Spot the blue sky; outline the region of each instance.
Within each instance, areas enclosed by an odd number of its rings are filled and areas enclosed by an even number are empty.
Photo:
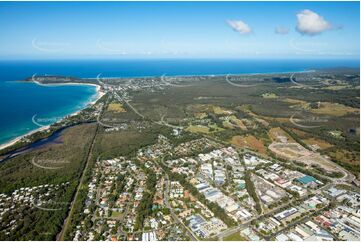
[[[34,58],[38,59],[55,58],[195,58],[359,58],[360,47],[359,2],[131,2],[12,2],[0,2],[0,24],[1,28],[0,49],[0,58]]]

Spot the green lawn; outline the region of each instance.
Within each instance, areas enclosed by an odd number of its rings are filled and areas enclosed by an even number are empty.
[[[247,239],[246,239],[240,235],[240,232],[236,232],[228,236],[223,238],[224,241],[247,241]]]
[[[278,96],[274,93],[265,93],[261,95],[263,96],[261,97],[266,98],[278,98]]]
[[[121,212],[113,211],[112,210],[111,217],[115,218],[119,217],[122,213]]]

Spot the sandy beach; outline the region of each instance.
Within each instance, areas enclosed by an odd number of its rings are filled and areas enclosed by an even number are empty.
[[[1,150],[12,145],[13,145],[19,141],[23,138],[25,138],[25,137],[33,134],[37,132],[43,131],[49,129],[50,125],[48,125],[46,126],[40,127],[25,134],[17,137],[12,140],[10,140],[10,141],[0,145],[0,150]]]
[[[96,98],[94,98],[91,102],[87,103],[86,107],[80,110],[78,110],[66,116],[74,116],[78,114],[84,109],[87,107],[94,105],[101,97],[105,95],[105,92],[101,91],[101,87],[99,85],[87,83],[73,83],[55,84],[51,84],[45,85],[40,83],[36,81],[33,82],[36,84],[42,86],[54,86],[73,85],[86,85],[95,86],[96,88]],[[37,132],[44,131],[50,128],[50,125],[45,125],[47,126],[40,127],[33,130],[23,135],[17,137],[5,143],[0,145],[0,150],[1,150],[8,147],[13,145],[22,139],[33,134]]]

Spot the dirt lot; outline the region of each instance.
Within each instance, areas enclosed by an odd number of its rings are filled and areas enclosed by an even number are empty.
[[[213,106],[213,112],[218,115],[228,115],[233,113],[233,111],[225,109],[221,107],[217,106]]]
[[[264,154],[266,153],[266,149],[262,141],[253,136],[235,136],[231,138],[231,143],[237,146],[244,148],[248,148],[259,152],[260,153]]]
[[[281,157],[287,159],[301,162],[309,166],[313,165],[317,165],[330,172],[340,171],[339,169],[333,162],[319,154],[320,153],[310,151],[305,148],[297,143],[286,143],[274,142],[268,147],[272,152]]]
[[[307,138],[309,136],[308,133],[305,132],[298,129],[293,128],[290,130],[294,133],[299,137],[303,139]]]
[[[323,140],[314,138],[311,138],[303,140],[306,144],[314,147],[318,149],[323,149],[321,150],[326,149],[332,147],[333,145]]]
[[[240,128],[242,130],[246,131],[247,129],[246,125],[244,124],[242,120],[238,119],[236,116],[232,115],[233,116],[229,116],[223,123],[223,124],[225,127],[233,129],[234,128]]]
[[[114,103],[110,103],[108,106],[107,111],[112,112],[120,113],[122,112],[126,112],[126,110],[124,109],[122,104],[113,102]]]
[[[287,134],[284,130],[279,127],[275,127],[277,128],[271,128],[269,131],[269,136],[273,141],[280,142],[295,142],[295,140]]]

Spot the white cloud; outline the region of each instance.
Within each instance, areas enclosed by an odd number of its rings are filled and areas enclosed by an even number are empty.
[[[297,23],[296,30],[302,34],[305,35],[309,35],[311,36],[319,34],[323,32],[332,28],[332,25],[321,16],[310,10],[306,9],[296,14],[297,16]]]
[[[227,22],[233,29],[234,30],[243,35],[246,34],[248,34],[252,32],[252,30],[249,26],[249,25],[244,22],[240,20],[228,20]]]
[[[277,26],[275,29],[275,33],[278,34],[284,35],[289,33],[289,28],[284,27],[280,26]]]

